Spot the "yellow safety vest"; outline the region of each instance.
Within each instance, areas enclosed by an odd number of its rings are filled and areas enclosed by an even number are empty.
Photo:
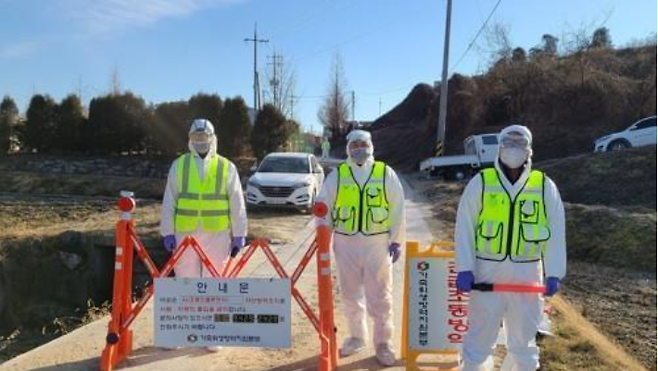
[[[546,242],[551,235],[547,220],[544,198],[544,174],[536,170],[531,171],[526,183],[514,201],[503,187],[497,169],[486,169],[480,172],[483,180],[482,207],[479,217],[475,240],[476,252],[476,258],[495,261],[502,261],[509,257],[512,262],[531,262],[540,260],[546,247]]]
[[[195,160],[192,155],[188,153],[179,157],[176,161],[177,183],[179,192],[176,204],[174,225],[176,233],[182,233],[195,231],[200,223],[203,231],[212,232],[218,232],[228,229],[230,224],[229,207],[229,200],[227,190],[229,161],[218,155],[214,155],[209,162],[207,171],[203,182],[201,182]]]
[[[359,233],[366,235],[372,235],[388,233],[390,229],[389,204],[386,196],[385,179],[386,165],[382,162],[374,162],[368,181],[361,188],[354,178],[352,171],[347,163],[342,163],[338,169],[337,195],[333,210],[334,232],[345,235],[355,235]]]

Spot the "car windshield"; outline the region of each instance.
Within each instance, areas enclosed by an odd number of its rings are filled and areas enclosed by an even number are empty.
[[[308,173],[310,172],[307,158],[302,158],[270,157],[271,158],[266,158],[260,166],[257,172],[270,173]]]

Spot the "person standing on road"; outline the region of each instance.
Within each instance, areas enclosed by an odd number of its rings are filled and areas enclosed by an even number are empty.
[[[556,186],[543,172],[531,169],[532,135],[527,127],[519,125],[512,125],[502,130],[499,136],[499,149],[494,168],[483,170],[469,182],[464,191],[458,209],[455,235],[456,243],[457,287],[461,292],[470,292],[469,311],[469,329],[463,339],[463,371],[487,371],[493,369],[492,351],[502,322],[506,333],[508,354],[501,370],[533,371],[539,368],[539,351],[535,339],[542,317],[544,300],[540,294],[471,291],[474,283],[537,285],[545,284],[547,297],[554,295],[560,289],[560,282],[566,274],[566,249],[564,208]]]
[[[184,154],[174,161],[169,172],[162,205],[160,229],[165,249],[172,253],[185,236],[194,236],[217,270],[221,271],[229,256],[235,257],[246,244],[245,237],[247,233],[247,215],[239,175],[235,166],[232,162],[216,153],[217,141],[212,123],[205,119],[196,119],[192,122],[189,132],[189,153]],[[175,269],[176,276],[192,278],[211,276],[194,250],[188,249],[181,257]],[[220,347],[209,347],[209,351],[217,351]]]
[[[331,146],[329,141],[327,137],[325,136],[321,144],[322,154],[322,158],[325,159],[329,158],[330,156],[330,150]]]
[[[337,169],[329,174],[318,197],[318,202],[325,203],[330,211],[324,218],[317,218],[318,225],[329,225],[333,230],[334,249],[345,316],[348,322],[350,335],[344,342],[340,350],[341,357],[347,357],[364,349],[367,335],[366,310],[374,322],[373,338],[378,361],[385,366],[394,366],[396,357],[392,345],[393,330],[392,287],[392,264],[399,260],[405,237],[405,210],[403,189],[396,173],[382,162],[373,160],[374,149],[370,133],[362,130],[353,130],[347,137],[347,160],[339,165]]]

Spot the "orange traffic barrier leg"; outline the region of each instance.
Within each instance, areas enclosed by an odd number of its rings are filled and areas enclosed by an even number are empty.
[[[104,371],[110,371],[129,354],[132,348],[132,332],[122,326],[122,320],[130,310],[132,290],[132,268],[133,246],[130,240],[130,231],[133,227],[131,212],[134,210],[135,204],[131,194],[122,192],[122,197],[117,204],[122,212],[121,220],[117,223],[116,232],[115,266],[113,284],[112,314],[106,338],[106,345],[101,356],[100,369]]]
[[[337,367],[337,346],[334,319],[333,287],[332,283],[330,246],[331,240],[331,230],[326,226],[317,226],[316,231],[317,255],[318,277],[318,299],[320,310],[320,331],[321,353],[319,360],[319,369],[322,371],[334,371]],[[316,217],[324,217],[328,211],[326,204],[322,203],[316,204],[315,213]]]

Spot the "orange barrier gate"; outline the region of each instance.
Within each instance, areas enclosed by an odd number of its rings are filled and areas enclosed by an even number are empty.
[[[200,258],[203,264],[214,278],[234,278],[238,276],[257,249],[261,248],[279,276],[291,279],[291,293],[319,334],[320,342],[319,371],[334,371],[337,366],[337,347],[333,314],[333,292],[331,272],[330,249],[331,233],[327,227],[317,227],[316,238],[311,244],[293,274],[289,277],[265,239],[255,239],[234,266],[230,269],[233,259],[229,258],[220,274],[196,240],[190,236],[186,236],[160,271],[138,238],[131,212],[137,207],[132,193],[123,191],[117,205],[121,212],[121,218],[116,225],[116,246],[111,319],[108,325],[106,344],[100,359],[100,369],[104,371],[114,370],[118,364],[131,354],[133,343],[133,334],[130,326],[154,294],[153,282],[148,285],[141,299],[133,305],[132,292],[133,255],[136,253],[153,279],[168,277],[183,254],[188,248],[192,248]],[[318,273],[319,317],[313,310],[295,286],[314,254],[317,254]],[[324,216],[327,210],[323,203],[316,206],[316,216]]]

